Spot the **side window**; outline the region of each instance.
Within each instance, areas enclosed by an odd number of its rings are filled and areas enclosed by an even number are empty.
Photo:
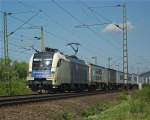
[[[60,59],[57,64],[57,67],[60,67],[62,60],[63,59]]]

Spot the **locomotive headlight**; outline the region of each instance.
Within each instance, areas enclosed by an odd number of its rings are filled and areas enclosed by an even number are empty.
[[[50,64],[50,61],[46,61],[45,64],[48,65]]]

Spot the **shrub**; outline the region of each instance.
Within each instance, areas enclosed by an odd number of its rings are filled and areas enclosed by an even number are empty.
[[[148,85],[144,87],[143,88],[142,90],[138,91],[133,95],[133,99],[140,99],[142,101],[150,102],[150,85]]]
[[[109,105],[105,103],[100,103],[98,104],[97,104],[84,110],[81,114],[83,117],[86,117],[97,114],[101,112],[106,110],[106,108],[107,110]]]
[[[144,86],[142,90],[136,91],[133,95],[128,97],[128,101],[130,109],[130,112],[133,113],[144,113],[145,111],[144,112],[146,105],[147,104],[145,103],[150,102],[150,86]]]
[[[72,120],[73,116],[72,113],[68,112],[64,112],[62,116],[63,118],[63,120]]]
[[[131,98],[128,100],[129,104],[129,112],[132,113],[144,113],[145,104],[144,101],[142,101],[138,99],[136,100]]]
[[[26,81],[24,80],[12,80],[11,79],[10,84],[8,82],[4,81],[0,81],[0,95],[3,96],[8,96],[6,95],[10,96],[22,94],[27,94],[33,92],[28,88],[26,86]]]

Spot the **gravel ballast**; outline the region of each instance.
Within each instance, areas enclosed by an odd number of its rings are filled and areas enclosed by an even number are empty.
[[[62,120],[63,117],[62,117],[64,113],[71,113],[73,117],[74,120],[78,120],[81,119],[80,116],[80,112],[88,107],[96,104],[101,102],[108,101],[112,101],[116,99],[119,94],[120,93],[109,93],[105,94],[100,94],[87,96],[71,98],[66,99],[49,101],[41,102],[30,103],[3,107],[0,108],[0,120]]]

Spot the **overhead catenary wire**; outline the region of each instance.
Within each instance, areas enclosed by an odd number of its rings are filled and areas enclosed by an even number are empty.
[[[98,22],[102,22],[97,16],[96,17],[97,13],[94,9],[90,7],[83,1],[79,0],[82,5],[86,7],[93,13],[95,13],[93,15],[97,20]],[[98,15],[109,23],[113,23],[112,20],[108,19],[108,18],[101,14]]]
[[[19,49],[23,49],[27,51],[31,51],[33,49],[29,48],[26,48],[23,46],[18,45],[13,42],[9,42],[9,44],[14,46],[18,48]]]
[[[59,36],[58,38],[58,35],[55,34],[49,31],[45,30],[43,31],[54,37],[62,40],[62,39],[66,41],[68,41],[68,40],[64,38]],[[24,6],[36,9],[39,11],[43,11],[41,12],[44,13],[44,11],[45,10],[39,9],[33,6],[29,6],[23,3],[22,1],[18,1],[18,3],[23,5]],[[16,17],[12,17],[15,18],[17,20],[21,21],[19,22],[23,22],[25,21],[21,19]],[[28,23],[30,26],[38,26],[36,25],[35,25]],[[46,16],[48,16],[47,14]]]
[[[84,25],[83,22],[82,22],[75,16],[69,11],[65,8],[60,5],[59,3],[54,0],[51,1],[62,10],[72,17],[73,19],[79,23],[79,24]],[[87,28],[89,30],[99,38],[102,37],[100,38],[105,39],[101,36],[103,35],[101,35],[96,32],[91,28],[88,26],[84,27]],[[109,41],[109,43],[116,48],[116,46],[114,46],[112,42]],[[104,40],[108,41],[107,39]],[[117,50],[118,52],[118,47]]]
[[[50,31],[44,30],[44,32],[45,32],[56,38],[62,39],[66,41],[68,41],[68,40],[62,37],[58,37],[58,35],[54,34],[55,33],[49,32]],[[16,17],[12,17],[15,18],[16,20],[19,20],[20,22],[25,22],[21,19]],[[37,26],[29,23],[26,23],[32,27],[32,26]],[[28,29],[28,28],[25,28]],[[23,28],[23,29],[25,29]],[[31,25],[32,25],[32,26]]]
[[[111,21],[111,20],[107,18],[104,16],[103,16],[94,10],[94,9],[99,8],[111,8],[115,7],[114,8],[122,6],[120,5],[112,5],[114,6],[110,5],[112,6],[103,6],[89,7],[89,9],[90,9],[94,12],[96,12],[94,13],[102,17],[105,19],[107,19]],[[115,26],[119,29],[119,28],[121,29],[123,28],[118,27],[120,26],[114,23],[111,23]],[[134,57],[135,55],[136,51],[135,53],[134,51]],[[104,18],[104,17],[105,17],[106,18]]]
[[[62,7],[59,4],[56,3],[64,11],[67,12],[67,14],[69,14],[72,18],[75,19],[78,23],[83,23],[76,17],[74,15],[72,15],[72,13],[70,13],[69,11]],[[98,34],[94,30],[89,27],[86,27],[92,32],[96,35]],[[50,33],[50,35],[52,35],[54,37],[58,38],[58,35],[53,34],[53,33],[51,34],[51,32],[46,31],[47,33]],[[22,5],[26,5],[24,3],[20,2]],[[52,18],[50,16],[46,15],[47,17]],[[55,22],[56,24],[58,24],[58,22]],[[100,48],[99,49],[101,49],[101,51],[104,51]],[[38,9],[38,10],[41,10],[41,9]],[[55,2],[54,0],[53,2]],[[33,7],[35,7],[33,6]],[[37,9],[37,8],[36,8]],[[42,11],[43,11],[43,10]],[[44,12],[43,12],[44,13]],[[99,37],[99,36],[98,37]],[[60,38],[60,37],[59,37]],[[61,38],[62,39],[62,38]]]
[[[64,39],[62,40],[68,41],[68,40],[53,33],[46,30],[43,31],[45,32],[52,36],[56,38],[59,38],[60,40]],[[19,22],[25,22],[23,20],[16,17],[12,17],[15,18],[17,20],[21,21]],[[28,23],[28,25],[32,25],[33,27],[33,24]],[[24,29],[24,28],[23,27],[23,29]]]
[[[105,24],[109,25],[107,24],[113,24],[112,20],[111,20],[103,15],[102,14],[98,14],[95,10],[91,8],[84,2],[80,0],[80,3],[84,6],[92,13],[95,13],[93,14],[92,14],[97,20],[99,22],[102,24],[85,25],[80,25],[80,28],[85,28],[84,27],[86,28],[86,26],[90,26],[88,27],[92,26],[99,25],[107,25]],[[115,48],[115,49],[119,47],[115,45],[114,46],[113,41],[112,43],[109,39],[105,39],[102,35],[99,34],[101,33],[98,33],[94,32],[101,37],[102,37],[103,40],[105,40]],[[101,23],[101,22],[101,20],[96,17],[99,16],[107,21],[107,22]],[[84,11],[85,13],[85,10]],[[86,12],[86,14],[87,14],[87,13]],[[82,26],[82,27],[81,27],[81,26]]]
[[[13,49],[8,48],[10,49],[8,50],[19,55],[23,55],[25,54],[28,55],[32,53],[30,52],[24,51],[20,51]],[[22,52],[23,54],[21,54]]]
[[[65,12],[70,16],[76,21],[78,21],[76,22],[82,25],[84,25],[78,18],[73,15],[72,16],[72,12],[71,14],[67,9],[63,7],[54,0],[51,1],[59,7],[59,8]],[[85,27],[92,32],[97,35],[97,33],[88,26]]]
[[[48,18],[49,20],[50,18],[50,21],[54,23],[66,31],[70,33],[74,36],[78,38],[76,39],[80,39],[80,37],[79,36],[75,36],[75,34],[71,31],[70,31],[56,20],[55,20],[49,15],[45,13],[45,10],[38,8],[34,6],[30,6],[26,4],[22,3],[24,2],[19,1],[19,4],[23,5],[25,7],[32,8],[33,10],[33,8],[38,10],[42,10],[43,11],[42,14]],[[47,33],[56,38],[62,39],[61,37],[58,37],[58,35],[56,35],[48,31],[44,31]],[[64,37],[63,39],[64,40]],[[65,40],[66,42],[66,39]],[[88,50],[89,52],[89,49]]]
[[[18,12],[10,12],[13,14],[26,14],[36,12],[34,11],[22,11]],[[1,13],[4,13],[5,11],[0,10]]]
[[[56,37],[56,36],[55,35],[55,37]]]
[[[119,6],[121,5],[105,5],[101,6],[90,6],[90,8],[108,8],[113,7],[111,8],[115,7],[114,8]]]
[[[34,13],[36,11],[22,11],[18,12],[12,12],[12,14],[23,14]]]
[[[21,25],[14,30],[14,31],[9,34],[8,35],[8,36],[13,34],[17,31],[19,30],[26,24],[39,14],[39,13],[43,11],[39,11],[32,16],[26,21]]]

